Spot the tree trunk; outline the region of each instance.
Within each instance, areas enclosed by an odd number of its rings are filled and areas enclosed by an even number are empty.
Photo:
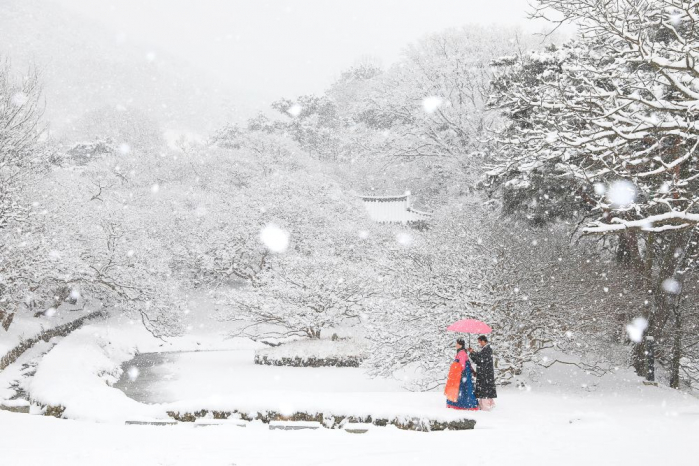
[[[683,257],[675,252],[686,245],[689,238],[686,233],[677,233],[666,238],[661,245],[649,236],[646,251],[647,260],[645,268],[644,279],[648,289],[652,290],[653,304],[653,309],[647,317],[648,326],[641,343],[636,344],[632,353],[632,365],[639,376],[647,377],[647,354],[645,340],[646,336],[653,336],[659,350],[663,345],[662,337],[668,321],[676,309],[676,304],[681,296],[673,294],[664,289],[663,282],[667,279],[675,277]],[[652,273],[655,265],[657,272]],[[681,322],[676,321],[676,325]]]
[[[633,230],[626,230],[619,235],[619,242],[617,247],[616,258],[618,263],[631,267],[637,270],[642,270],[643,266],[643,261],[640,254],[637,233]]]
[[[681,343],[681,316],[678,310],[676,311],[675,316],[673,341],[671,363],[671,369],[670,388],[680,389],[680,360],[682,356]]]
[[[632,365],[637,375],[643,377],[647,377],[647,363],[645,343],[645,336],[640,343],[635,343],[633,347],[632,354]]]

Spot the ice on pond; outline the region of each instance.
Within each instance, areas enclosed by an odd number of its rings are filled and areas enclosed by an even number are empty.
[[[286,251],[289,245],[289,233],[278,226],[272,223],[263,228],[260,234],[260,239],[265,246],[273,253],[282,253]]]

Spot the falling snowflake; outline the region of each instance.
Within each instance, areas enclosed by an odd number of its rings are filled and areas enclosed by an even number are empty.
[[[640,343],[643,337],[643,333],[646,329],[648,327],[648,323],[646,319],[642,317],[638,317],[631,323],[626,326],[626,330],[629,337],[632,341],[636,343]]]
[[[609,200],[613,207],[622,208],[631,204],[635,201],[637,193],[635,185],[627,180],[617,180],[611,184],[607,193],[607,199]]]
[[[272,253],[284,253],[287,249],[289,245],[289,233],[274,224],[270,224],[263,228],[260,234],[260,240]]]
[[[130,145],[126,143],[121,143],[123,144],[120,144],[118,149],[121,154],[125,155],[129,153],[130,153],[131,149]]]
[[[134,366],[132,366],[128,369],[127,374],[129,378],[132,382],[136,380],[140,374],[140,372],[138,368]]]
[[[21,92],[18,92],[13,95],[11,99],[12,104],[18,107],[20,107],[27,103],[28,99],[29,100],[27,95]]]
[[[404,246],[407,246],[411,244],[413,240],[412,236],[409,233],[405,232],[401,232],[396,235],[396,241],[400,244]]]
[[[158,184],[154,184],[151,188],[152,193],[158,193],[160,189],[160,186]]]
[[[132,257],[134,254],[134,250],[128,250],[126,254],[128,257]]]
[[[74,300],[75,300],[79,299],[81,295],[80,294],[79,290],[75,289],[72,289],[70,293],[70,298]]]
[[[361,239],[367,239],[369,236],[369,232],[365,230],[360,230],[358,234]]]
[[[443,98],[436,96],[430,96],[423,99],[422,104],[423,108],[426,113],[431,114],[435,112],[443,103]]]
[[[595,194],[599,195],[597,196],[602,196],[606,193],[606,189],[605,184],[597,182],[599,183],[595,183],[593,187],[594,187]]]
[[[680,292],[681,286],[679,282],[673,278],[667,278],[662,282],[662,286],[663,290],[670,294],[677,294]]]
[[[146,59],[150,62],[151,62],[155,61],[156,57],[156,54],[153,52],[148,52],[146,55]]]
[[[301,113],[303,109],[302,108],[299,104],[293,104],[288,110],[287,108],[287,113],[293,117],[298,117]]]
[[[49,317],[53,317],[56,313],[57,312],[55,308],[48,308],[44,313],[45,316]]]

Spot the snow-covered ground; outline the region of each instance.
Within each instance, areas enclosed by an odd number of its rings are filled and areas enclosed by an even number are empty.
[[[696,441],[699,430],[699,401],[664,388],[627,386],[624,393],[604,390],[592,393],[565,394],[551,389],[531,390],[501,389],[497,410],[491,413],[479,413],[477,427],[471,431],[426,433],[403,431],[390,427],[376,428],[361,436],[338,430],[294,431],[271,431],[263,424],[253,424],[245,428],[230,426],[195,427],[192,423],[173,426],[130,426],[112,423],[103,424],[0,412],[3,464],[22,465],[49,464],[56,466],[69,465],[238,465],[352,465],[435,464],[550,465],[696,465],[699,448]]]
[[[599,379],[566,365],[550,368],[525,387],[500,387],[496,411],[466,414],[477,421],[474,431],[424,433],[399,430],[393,427],[375,427],[361,436],[338,430],[289,431],[269,430],[267,425],[255,421],[244,428],[228,425],[200,427],[188,422],[173,426],[125,426],[125,419],[164,417],[165,410],[234,409],[293,411],[314,409],[348,414],[454,416],[462,414],[446,409],[441,392],[417,393],[402,390],[397,380],[369,379],[361,368],[296,368],[253,365],[254,344],[241,340],[222,340],[219,335],[193,332],[182,339],[163,342],[113,323],[90,325],[60,340],[39,363],[36,376],[25,384],[35,399],[66,406],[66,420],[0,411],[1,464],[24,465],[46,464],[59,465],[261,465],[452,464],[467,463],[535,465],[695,465],[699,456],[699,399],[664,387],[648,387],[626,369]],[[145,361],[131,383],[128,372],[139,360]],[[118,386],[136,399],[129,398],[121,391],[104,383],[119,378]],[[156,355],[142,354],[131,360],[136,351],[166,351]],[[201,348],[218,351],[192,351]]]

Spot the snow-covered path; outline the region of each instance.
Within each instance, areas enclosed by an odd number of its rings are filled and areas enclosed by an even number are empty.
[[[70,465],[271,465],[375,465],[411,464],[432,465],[442,464],[543,465],[650,465],[654,464],[695,465],[699,454],[699,401],[667,389],[639,386],[637,390],[615,395],[609,392],[570,396],[549,391],[502,389],[497,412],[481,413],[477,427],[473,431],[427,433],[400,431],[391,427],[377,428],[364,435],[350,434],[339,430],[297,431],[271,431],[261,424],[253,424],[245,428],[229,426],[195,427],[191,425],[160,427],[93,423],[0,412],[0,431],[3,464],[22,465],[51,464],[55,466]]]

